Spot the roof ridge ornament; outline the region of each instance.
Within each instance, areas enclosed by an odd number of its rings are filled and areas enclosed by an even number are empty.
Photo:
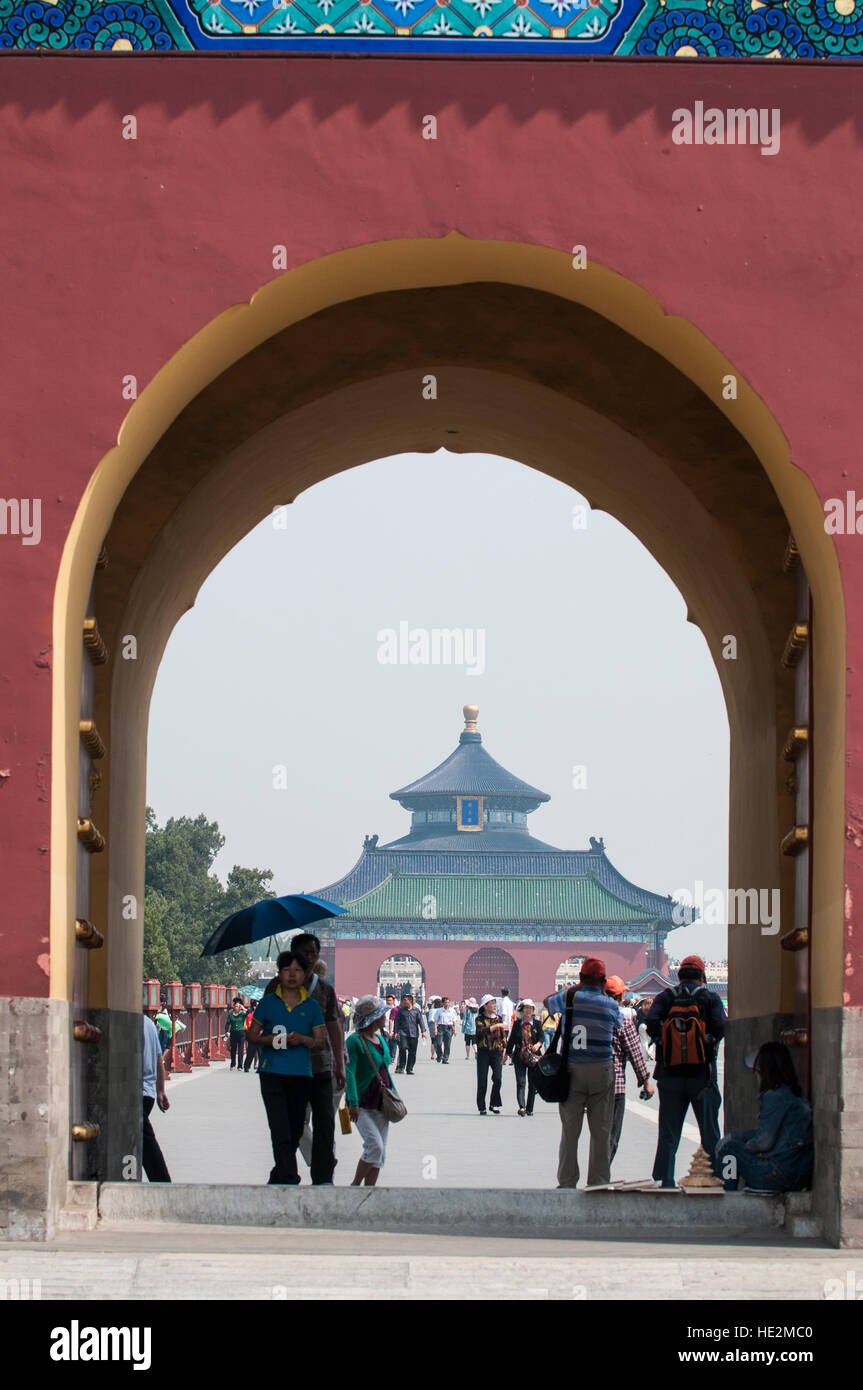
[[[479,711],[478,705],[467,704],[463,706],[463,713],[465,720],[465,727],[464,732],[473,733],[477,733],[477,722]]]

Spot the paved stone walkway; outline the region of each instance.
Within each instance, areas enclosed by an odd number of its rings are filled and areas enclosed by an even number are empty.
[[[41,1281],[38,1297],[73,1301],[99,1324],[108,1320],[100,1304],[128,1298],[139,1302],[224,1299],[266,1301],[396,1300],[523,1301],[560,1300],[594,1302],[633,1300],[663,1303],[679,1299],[691,1305],[739,1300],[785,1302],[847,1298],[843,1290],[863,1288],[863,1253],[826,1249],[811,1242],[741,1238],[721,1243],[614,1240],[540,1240],[317,1230],[218,1227],[149,1223],[60,1235],[45,1246],[0,1243],[0,1281]],[[769,1319],[774,1325],[790,1321],[777,1307]],[[694,1312],[692,1320],[709,1326],[710,1314]],[[630,1317],[624,1346],[636,1345]],[[805,1317],[788,1309],[795,1322],[806,1322]],[[752,1313],[751,1322],[764,1322],[764,1316]]]
[[[533,1117],[517,1116],[514,1068],[503,1068],[503,1114],[481,1118],[476,1109],[476,1075],[474,1062],[465,1060],[463,1042],[456,1038],[449,1065],[436,1064],[420,1054],[414,1075],[396,1077],[410,1113],[403,1122],[390,1128],[388,1159],[380,1180],[383,1186],[418,1187],[430,1181],[446,1187],[555,1188],[560,1126],[556,1107],[537,1100]],[[256,1074],[232,1072],[222,1063],[168,1081],[169,1112],[153,1111],[152,1120],[174,1182],[265,1183],[272,1163],[268,1129]],[[621,1144],[611,1175],[618,1180],[635,1180],[650,1176],[656,1147],[658,1099],[640,1102],[634,1076],[628,1067],[627,1109]],[[361,1148],[359,1135],[342,1136],[337,1126],[337,1186],[351,1181]],[[698,1131],[690,1112],[678,1154],[677,1176],[685,1175],[698,1142]],[[583,1182],[586,1178],[588,1141],[586,1126],[579,1149]],[[304,1183],[309,1172],[300,1162]]]
[[[863,1254],[824,1248],[823,1243],[763,1232],[730,1238],[636,1239],[628,1231],[587,1239],[491,1238],[370,1231],[196,1225],[149,1222],[102,1224],[93,1231],[61,1233],[44,1245],[0,1244],[0,1281],[40,1280],[40,1298],[79,1301],[84,1288],[93,1307],[104,1301],[231,1300],[324,1302],[348,1300],[569,1301],[582,1302],[682,1300],[690,1305],[739,1300],[778,1302],[838,1298],[847,1287],[863,1288]],[[505,1114],[481,1120],[475,1111],[473,1066],[465,1062],[462,1048],[447,1067],[421,1061],[413,1078],[400,1078],[411,1114],[393,1130],[385,1181],[391,1186],[416,1187],[427,1181],[453,1187],[553,1187],[559,1127],[555,1108],[539,1104],[533,1120],[516,1117],[513,1070],[504,1071]],[[171,1110],[154,1118],[175,1181],[262,1184],[270,1167],[269,1139],[256,1076],[229,1072],[225,1063],[169,1082]],[[656,1102],[641,1103],[632,1085],[615,1177],[636,1178],[650,1172],[656,1139]],[[338,1138],[339,1184],[348,1181],[360,1145],[356,1135]],[[698,1134],[690,1124],[681,1148],[678,1175],[688,1166]],[[777,1308],[770,1321],[787,1322]]]
[[[102,1224],[94,1231],[61,1233],[44,1245],[0,1244],[0,1280],[41,1279],[41,1298],[79,1300],[84,1287],[90,1301],[235,1299],[324,1301],[368,1299],[481,1301],[491,1299],[598,1301],[683,1299],[689,1301],[825,1299],[825,1291],[853,1278],[863,1288],[863,1260],[857,1252],[826,1250],[822,1243],[763,1233],[725,1240],[619,1239],[544,1239],[174,1224],[151,1222]],[[480,1119],[475,1109],[475,1070],[457,1041],[448,1067],[420,1059],[415,1076],[398,1078],[410,1111],[404,1123],[392,1128],[384,1184],[394,1187],[554,1188],[559,1132],[556,1108],[538,1101],[533,1119],[516,1116],[514,1070],[504,1070],[504,1114]],[[154,1114],[154,1124],[175,1182],[264,1184],[271,1164],[269,1137],[256,1075],[230,1073],[226,1062],[169,1081],[170,1111]],[[640,1102],[631,1077],[622,1143],[613,1172],[615,1178],[634,1179],[650,1174],[655,1149],[657,1102]],[[349,1182],[360,1147],[358,1135],[338,1136],[337,1186]],[[684,1174],[698,1141],[697,1128],[689,1121],[681,1144],[677,1176]]]
[[[863,1277],[863,1261],[842,1251],[803,1258],[804,1252],[761,1251],[751,1259],[714,1248],[685,1254],[651,1245],[632,1253],[585,1248],[550,1254],[551,1241],[541,1255],[530,1242],[499,1242],[494,1255],[478,1250],[475,1242],[442,1237],[422,1237],[423,1250],[408,1254],[398,1243],[386,1255],[368,1256],[350,1233],[340,1233],[338,1254],[324,1253],[323,1238],[329,1235],[331,1246],[338,1233],[281,1233],[289,1254],[260,1248],[269,1232],[252,1229],[233,1232],[230,1252],[213,1252],[207,1228],[181,1228],[182,1250],[168,1248],[177,1229],[165,1227],[159,1233],[162,1247],[157,1254],[138,1250],[138,1232],[125,1232],[125,1246],[118,1245],[119,1231],[106,1249],[83,1248],[84,1236],[77,1236],[75,1251],[0,1248],[0,1279],[41,1280],[41,1299],[66,1299],[81,1305],[81,1291],[86,1288],[88,1309],[97,1310],[102,1303],[117,1300],[160,1301],[227,1299],[317,1301],[370,1299],[483,1301],[491,1299],[594,1301],[640,1300],[662,1302],[679,1299],[694,1303],[735,1300],[769,1301],[824,1300],[829,1279],[846,1283],[848,1270],[855,1270],[857,1288]],[[99,1323],[108,1320],[96,1310],[89,1316]],[[777,1312],[772,1322],[789,1320]]]

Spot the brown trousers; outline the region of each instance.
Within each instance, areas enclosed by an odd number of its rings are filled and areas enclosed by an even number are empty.
[[[614,1110],[615,1085],[613,1060],[599,1062],[568,1062],[570,1082],[569,1094],[565,1103],[559,1105],[562,1130],[559,1154],[558,1183],[560,1187],[575,1188],[579,1182],[578,1143],[586,1113],[590,1136],[590,1148],[587,1186],[607,1184],[610,1180],[610,1134]]]

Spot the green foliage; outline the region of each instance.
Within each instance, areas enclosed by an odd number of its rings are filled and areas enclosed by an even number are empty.
[[[160,980],[163,984],[176,978],[172,971],[172,962],[166,929],[165,919],[170,908],[169,900],[157,890],[148,890],[145,897],[144,916],[144,939],[143,968],[144,978]]]
[[[151,807],[146,810],[146,856],[144,928],[144,977],[166,981],[238,984],[251,982],[251,958],[243,946],[211,957],[201,958],[201,949],[223,919],[239,909],[274,894],[269,886],[273,871],[233,866],[224,887],[211,868],[225,841],[216,822],[208,822],[205,816],[171,818],[160,828]]]

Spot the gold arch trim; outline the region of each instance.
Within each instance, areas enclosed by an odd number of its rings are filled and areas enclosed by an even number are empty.
[[[833,543],[824,530],[822,509],[813,484],[791,461],[789,444],[768,407],[722,354],[690,320],[667,314],[649,292],[597,262],[576,270],[569,252],[519,243],[472,240],[455,231],[440,239],[410,239],[373,243],[330,254],[287,271],[257,291],[249,303],[231,306],[202,329],[168,360],[133,404],[112,447],[94,471],[74,517],[60,563],[55,591],[52,732],[51,885],[51,997],[69,999],[73,968],[77,773],[82,624],[94,568],[113,515],[128,485],[169,425],[195,396],[225,370],[270,337],[305,318],[341,302],[384,292],[492,281],[542,291],[591,308],[661,355],[694,383],[724,413],[757,454],[777,494],[803,560],[815,602],[815,706],[820,723],[816,763],[816,808],[818,823],[813,890],[813,925],[817,934],[818,916],[842,911],[845,717],[845,618],[840,573]],[[824,1006],[843,1002],[823,953],[813,961],[813,1004]],[[723,378],[736,377],[736,400],[723,399]]]

